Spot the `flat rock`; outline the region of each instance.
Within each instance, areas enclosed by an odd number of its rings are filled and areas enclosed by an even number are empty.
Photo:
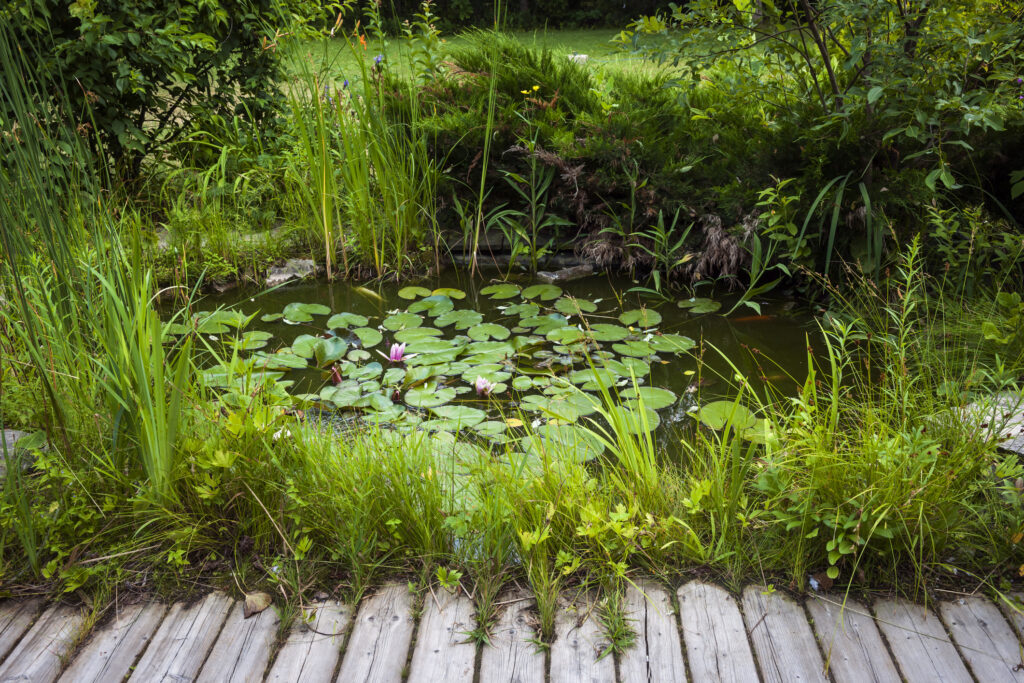
[[[318,274],[318,268],[315,262],[311,259],[290,259],[280,266],[273,266],[268,269],[265,284],[268,286],[276,286],[294,280],[299,280],[314,277]]]
[[[7,458],[19,463],[20,469],[24,471],[28,470],[32,464],[32,457],[28,450],[23,447],[19,447],[18,442],[23,438],[31,435],[29,432],[17,430],[2,430],[3,445],[0,448],[0,478],[5,477],[7,472]],[[4,483],[0,480],[0,487]]]
[[[1000,442],[1001,449],[1024,455],[1024,396],[1009,392],[1005,392],[969,405],[964,410],[966,422],[983,430],[989,430]]]
[[[569,282],[586,277],[594,273],[594,267],[590,264],[580,264],[582,265],[564,268],[554,272],[548,271],[542,271],[537,273],[537,278],[545,283],[554,284]]]

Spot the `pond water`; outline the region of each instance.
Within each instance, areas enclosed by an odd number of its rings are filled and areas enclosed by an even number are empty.
[[[781,393],[793,393],[806,376],[807,347],[820,337],[813,317],[788,300],[758,299],[760,314],[745,306],[726,316],[737,295],[658,302],[627,291],[635,284],[624,278],[594,276],[559,285],[544,285],[527,278],[495,279],[452,270],[413,286],[390,283],[366,286],[345,282],[308,281],[258,293],[233,292],[205,298],[197,307],[206,311],[227,310],[255,317],[242,328],[237,313],[200,314],[192,323],[204,335],[238,345],[253,369],[293,383],[288,391],[320,409],[374,423],[450,432],[463,431],[503,444],[523,417],[545,438],[575,439],[571,425],[600,407],[603,388],[628,405],[643,405],[651,426],[661,432],[691,421],[687,414],[696,405],[734,395],[737,370],[761,393],[766,381]],[[206,371],[208,382],[227,388],[237,380],[237,371],[214,367]],[[401,360],[392,360],[394,345],[405,343]]]

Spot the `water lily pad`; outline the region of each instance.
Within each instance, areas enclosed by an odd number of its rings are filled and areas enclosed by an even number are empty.
[[[717,312],[721,307],[721,303],[708,298],[700,297],[693,297],[689,299],[679,301],[677,305],[681,308],[688,309],[693,314],[703,314]]]
[[[444,333],[439,329],[427,327],[412,328],[405,329],[395,333],[394,338],[397,342],[404,343],[409,343],[442,337]]]
[[[523,299],[533,299],[538,298],[542,301],[547,301],[555,299],[562,295],[562,289],[557,286],[550,284],[537,284],[526,288],[522,292]]]
[[[508,315],[517,315],[524,318],[535,316],[539,313],[540,309],[539,305],[533,303],[525,302],[523,303],[515,304],[508,307],[504,312]]]
[[[449,387],[444,387],[438,388],[435,382],[430,382],[422,386],[409,389],[405,394],[404,399],[407,404],[411,406],[423,408],[433,408],[448,403],[456,397],[456,391]]]
[[[631,340],[611,345],[614,351],[622,356],[645,357],[652,355],[654,351],[650,343],[642,340]]]
[[[166,337],[169,335],[174,336],[180,335],[188,333],[192,329],[181,323],[168,323],[164,325],[163,332],[163,336]]]
[[[360,363],[369,360],[372,356],[370,352],[363,349],[351,349],[346,355],[346,359],[355,363]]]
[[[574,344],[586,340],[586,334],[578,328],[571,326],[567,326],[551,330],[546,335],[547,340],[555,344],[566,345]]]
[[[696,346],[696,342],[691,338],[682,335],[674,334],[664,334],[662,335],[652,335],[647,341],[654,351],[661,353],[674,353],[679,354],[687,352]]]
[[[253,357],[256,367],[272,370],[281,369],[304,369],[308,367],[308,360],[287,350],[283,350],[272,354],[267,354],[263,352],[257,352]]]
[[[467,333],[469,337],[475,341],[481,342],[489,339],[502,340],[508,339],[510,335],[510,331],[505,327],[501,325],[493,323],[484,323],[471,328]]]
[[[327,329],[338,329],[356,327],[362,327],[367,325],[368,321],[367,317],[361,315],[345,312],[332,315],[327,322]]]
[[[618,325],[603,323],[599,323],[591,326],[590,331],[591,338],[599,342],[613,342],[620,341],[628,337],[630,333],[628,329]]]
[[[566,316],[579,315],[582,313],[591,313],[597,310],[597,305],[589,300],[583,299],[578,299],[570,296],[566,296],[557,300],[555,304],[555,309]]]
[[[313,348],[320,339],[319,337],[307,334],[297,336],[293,342],[291,348],[292,353],[307,359],[311,359],[314,353]]]
[[[402,418],[407,412],[404,407],[393,404],[384,410],[365,413],[363,416],[363,421],[372,425],[382,425],[386,424],[390,425],[400,418]]]
[[[677,397],[674,393],[666,389],[647,386],[626,389],[621,395],[624,399],[640,399],[645,407],[653,410],[657,410],[668,407],[675,403]]]
[[[447,312],[438,316],[434,322],[438,327],[445,327],[454,324],[456,330],[464,330],[480,324],[483,319],[482,314],[476,311],[465,309],[460,309]]]
[[[424,287],[414,286],[408,286],[398,290],[398,296],[407,300],[413,300],[422,297],[426,297],[431,295],[431,290]]]
[[[223,334],[229,332],[229,327],[225,324],[216,320],[212,315],[208,316],[197,316],[194,322],[196,330],[199,334]]]
[[[404,368],[396,368],[388,368],[384,373],[383,380],[383,384],[386,386],[396,386],[402,383],[406,378],[408,371]],[[427,375],[422,379],[426,379],[431,375]]]
[[[336,386],[331,386],[325,387],[321,390],[320,395],[321,399],[329,402],[338,408],[347,408],[351,407],[359,400],[362,395],[361,389],[356,381],[348,381]]]
[[[516,285],[508,283],[501,283],[484,287],[479,293],[494,299],[508,299],[517,296],[520,292],[520,288]]]
[[[505,422],[496,420],[492,420],[488,421],[482,421],[472,426],[473,430],[478,433],[485,436],[495,436],[504,434],[507,429],[507,426]]]
[[[694,415],[700,422],[714,430],[720,430],[731,424],[734,429],[739,432],[753,428],[757,422],[756,416],[745,406],[736,402],[727,400],[721,400],[712,402],[700,407]]]
[[[624,405],[613,406],[607,410],[610,421],[626,431],[633,434],[640,434],[655,430],[661,422],[658,413],[648,407],[641,409],[638,403],[634,401],[627,401]]]
[[[448,351],[459,345],[453,344],[452,340],[440,339],[424,339],[426,338],[413,341],[408,344],[406,349],[406,353],[411,354],[435,354]]]
[[[378,330],[373,328],[364,327],[353,330],[353,334],[358,338],[363,348],[371,348],[381,342],[383,338],[382,333]]]
[[[534,386],[533,379],[527,376],[520,375],[514,378],[512,385],[513,389],[520,392],[525,391],[532,390]]]
[[[425,353],[427,352],[418,353],[405,361],[406,365],[412,367],[427,365],[433,365],[446,364],[452,361],[462,353],[463,346],[450,346],[449,348],[435,352]]]
[[[326,315],[330,314],[330,308],[322,304],[293,302],[285,306],[283,311],[284,319],[288,322],[294,323],[311,322],[314,315]]]
[[[779,440],[778,434],[774,431],[771,423],[765,419],[756,419],[753,425],[738,432],[740,437],[751,442],[764,445],[777,444]]]
[[[651,369],[650,364],[640,358],[625,356],[618,359],[608,359],[603,361],[604,366],[621,377],[628,377],[643,378],[650,374]]]
[[[524,437],[521,443],[523,450],[536,456],[556,460],[579,463],[585,462],[599,456],[604,450],[601,440],[589,430],[573,425],[549,425],[540,426],[535,432]]]
[[[432,295],[412,304],[406,309],[410,313],[415,313],[426,312],[428,316],[435,317],[451,311],[454,309],[454,303],[449,297],[442,295]]]
[[[235,343],[236,348],[240,350],[254,350],[262,348],[266,346],[268,342],[274,335],[270,332],[259,330],[252,330],[244,333]]]
[[[354,366],[350,368],[346,368],[345,373],[348,378],[362,381],[375,379],[381,375],[383,368],[381,364],[377,362],[373,362],[368,364],[360,366]]]
[[[316,360],[317,366],[323,367],[328,364],[341,359],[344,355],[348,346],[344,340],[336,337],[332,337],[327,339],[318,339],[312,348],[313,354]]]
[[[614,385],[618,378],[617,374],[607,368],[586,368],[588,369],[577,370],[570,373],[568,378],[572,383],[580,385],[585,391],[596,391],[602,389],[609,389]]]
[[[439,406],[432,409],[431,412],[438,417],[457,423],[459,428],[468,428],[482,423],[486,417],[486,413],[482,410],[466,406],[449,404]]]
[[[557,419],[568,422],[574,422],[581,417],[593,414],[597,410],[599,403],[595,397],[575,390],[563,391],[552,395],[531,394],[525,397],[520,404],[523,409],[533,412],[540,412],[551,418]]]
[[[524,318],[519,322],[523,327],[532,328],[537,335],[545,335],[552,330],[566,326],[567,320],[563,315],[555,313],[547,315]]]
[[[413,313],[405,312],[392,315],[384,319],[382,324],[384,328],[394,331],[410,328],[420,327],[423,322],[423,317]]]
[[[440,288],[433,290],[432,295],[439,296],[444,296],[450,299],[461,300],[465,298],[466,294],[463,290],[455,288],[449,288]]]
[[[652,309],[643,308],[645,309],[636,309],[624,312],[619,316],[619,320],[623,325],[644,327],[644,328],[656,326],[662,321],[662,317],[660,313]]]

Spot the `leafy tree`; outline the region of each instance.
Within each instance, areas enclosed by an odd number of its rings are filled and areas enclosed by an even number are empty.
[[[144,159],[159,151],[210,116],[241,113],[258,123],[273,114],[279,68],[276,40],[296,18],[310,13],[313,8],[306,0],[10,0],[0,12],[0,21],[8,22],[20,44],[46,78],[68,84],[70,110],[77,113],[79,131],[87,135],[95,125],[99,139],[124,178],[137,177]]]

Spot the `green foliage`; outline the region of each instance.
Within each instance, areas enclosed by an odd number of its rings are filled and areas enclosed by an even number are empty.
[[[8,7],[1,15],[41,77],[74,84],[67,92],[66,108],[71,126],[87,133],[93,128],[104,148],[128,177],[136,177],[144,160],[210,118],[244,111],[257,123],[271,120],[278,97],[275,86],[279,70],[274,30],[287,31],[293,14],[304,15],[309,5],[298,0],[273,0],[163,3],[155,2],[116,3],[99,0],[35,0]]]

